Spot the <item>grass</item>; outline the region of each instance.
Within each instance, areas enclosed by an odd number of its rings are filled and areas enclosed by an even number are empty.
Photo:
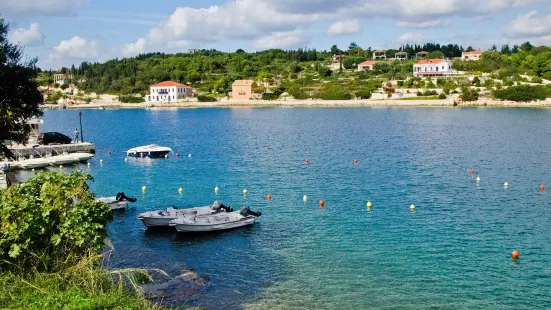
[[[0,275],[0,308],[5,309],[128,309],[152,310],[163,309],[158,305],[150,302],[141,297],[139,284],[146,282],[150,279],[147,271],[139,269],[107,270],[98,263],[102,255],[95,255],[82,260],[74,266],[57,273],[23,272],[3,271]]]
[[[419,100],[442,100],[437,97],[439,96],[419,96],[415,97],[412,97],[400,98],[396,100],[414,100],[412,101]]]

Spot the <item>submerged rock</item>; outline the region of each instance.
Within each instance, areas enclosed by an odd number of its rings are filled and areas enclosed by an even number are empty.
[[[155,302],[160,302],[172,305],[181,304],[187,304],[196,301],[200,296],[202,291],[208,283],[208,278],[199,276],[196,272],[190,269],[187,269],[180,272],[179,276],[173,277],[164,272],[158,271],[152,271],[150,274],[153,280],[150,283],[142,285],[143,295],[145,298]]]

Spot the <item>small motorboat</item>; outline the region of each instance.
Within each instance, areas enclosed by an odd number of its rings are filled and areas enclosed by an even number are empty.
[[[120,192],[114,197],[101,197],[96,199],[96,201],[104,203],[108,205],[109,205],[110,209],[114,211],[117,210],[124,210],[128,206],[128,202],[136,202],[137,200],[138,199],[132,197],[128,197],[123,193],[125,192]]]
[[[215,214],[223,212],[232,212],[233,208],[230,206],[226,206],[216,200],[212,205],[201,207],[178,209],[174,207],[170,207],[165,210],[161,210],[145,212],[138,215],[137,218],[141,220],[146,227],[159,227],[161,226],[168,227],[171,221],[177,219],[186,215],[192,215],[197,216],[210,215]]]
[[[166,156],[169,152],[173,152],[171,148],[159,146],[155,144],[150,144],[152,145],[141,146],[133,148],[127,150],[127,156],[131,157],[146,158],[144,157],[153,158],[161,158]]]
[[[43,158],[31,158],[33,159],[29,159],[16,162],[14,166],[18,168],[25,169],[35,169],[44,168],[48,166],[50,166],[51,162],[50,160]]]
[[[84,163],[88,161],[90,159],[94,157],[94,155],[89,153],[70,153],[72,154],[68,154],[76,161],[74,162]]]
[[[261,216],[261,212],[254,212],[245,207],[237,211],[225,213],[221,213],[212,215],[195,216],[190,214],[173,220],[169,223],[170,226],[175,227],[178,232],[207,232],[227,230],[254,224],[257,217]]]
[[[93,157],[94,157],[94,155],[87,153],[72,153],[68,154],[58,155],[47,158],[50,162],[52,166],[64,165],[68,165],[77,163],[81,163],[86,162]]]

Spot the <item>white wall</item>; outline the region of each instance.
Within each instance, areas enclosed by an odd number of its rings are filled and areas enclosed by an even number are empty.
[[[150,87],[150,94],[146,96],[146,101],[151,102],[173,102],[179,99],[184,99],[191,96],[191,88],[183,86],[170,86],[166,87]]]

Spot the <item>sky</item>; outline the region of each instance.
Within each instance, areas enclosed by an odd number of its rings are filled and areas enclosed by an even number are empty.
[[[250,52],[274,48],[290,49],[311,48],[326,50],[336,43],[341,49],[347,49],[351,41],[363,48],[397,48],[404,43],[415,44],[430,42],[445,44],[453,43],[486,50],[493,45],[516,44],[529,41],[536,45],[551,45],[551,0],[286,0],[49,0],[0,0],[0,17],[10,24],[9,41],[23,46],[27,57],[38,57],[42,69],[56,69],[62,66],[79,65],[82,61],[101,62],[115,58],[129,57],[148,52],[163,52],[167,53],[186,52],[190,49],[215,49],[223,51],[234,51],[240,48]]]

